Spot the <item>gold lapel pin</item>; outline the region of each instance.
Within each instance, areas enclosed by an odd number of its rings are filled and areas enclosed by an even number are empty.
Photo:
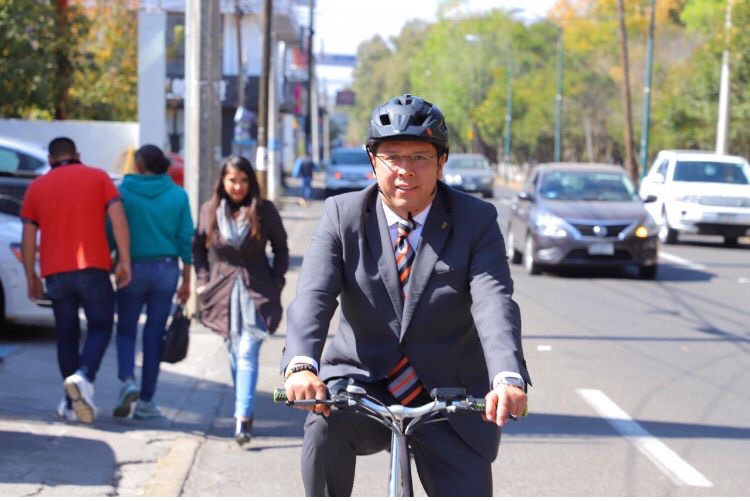
[[[446,228],[447,230],[448,225],[449,224],[445,221],[444,221],[441,226],[441,229],[445,230]]]

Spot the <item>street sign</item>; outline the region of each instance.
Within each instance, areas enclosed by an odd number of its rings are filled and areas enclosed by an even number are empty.
[[[357,59],[356,55],[336,54],[321,54],[316,56],[316,62],[318,65],[335,66],[355,67],[357,64]]]

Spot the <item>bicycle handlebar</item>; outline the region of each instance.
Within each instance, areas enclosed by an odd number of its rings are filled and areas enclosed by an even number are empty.
[[[277,388],[273,394],[273,403],[283,403],[288,406],[318,405],[319,404],[326,405],[340,409],[361,406],[371,410],[381,415],[396,415],[400,417],[417,417],[433,412],[444,410],[448,412],[465,411],[484,412],[486,408],[485,398],[479,398],[462,395],[448,398],[437,396],[433,401],[418,407],[408,407],[401,405],[386,406],[382,405],[365,394],[342,393],[329,399],[312,399],[288,401],[285,388]]]

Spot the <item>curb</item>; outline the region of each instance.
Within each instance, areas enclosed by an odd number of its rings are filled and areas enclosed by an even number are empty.
[[[203,441],[185,437],[177,439],[169,452],[158,460],[153,472],[144,487],[142,496],[147,497],[179,497],[182,492],[184,484],[190,472],[198,450]]]

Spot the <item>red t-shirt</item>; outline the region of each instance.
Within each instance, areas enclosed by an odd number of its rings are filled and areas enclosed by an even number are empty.
[[[21,213],[24,222],[35,224],[41,231],[39,252],[42,278],[57,273],[93,268],[110,271],[111,259],[105,224],[107,207],[119,199],[119,193],[107,173],[100,169],[78,164],[71,164],[54,168],[49,172],[33,181],[26,192]]]

